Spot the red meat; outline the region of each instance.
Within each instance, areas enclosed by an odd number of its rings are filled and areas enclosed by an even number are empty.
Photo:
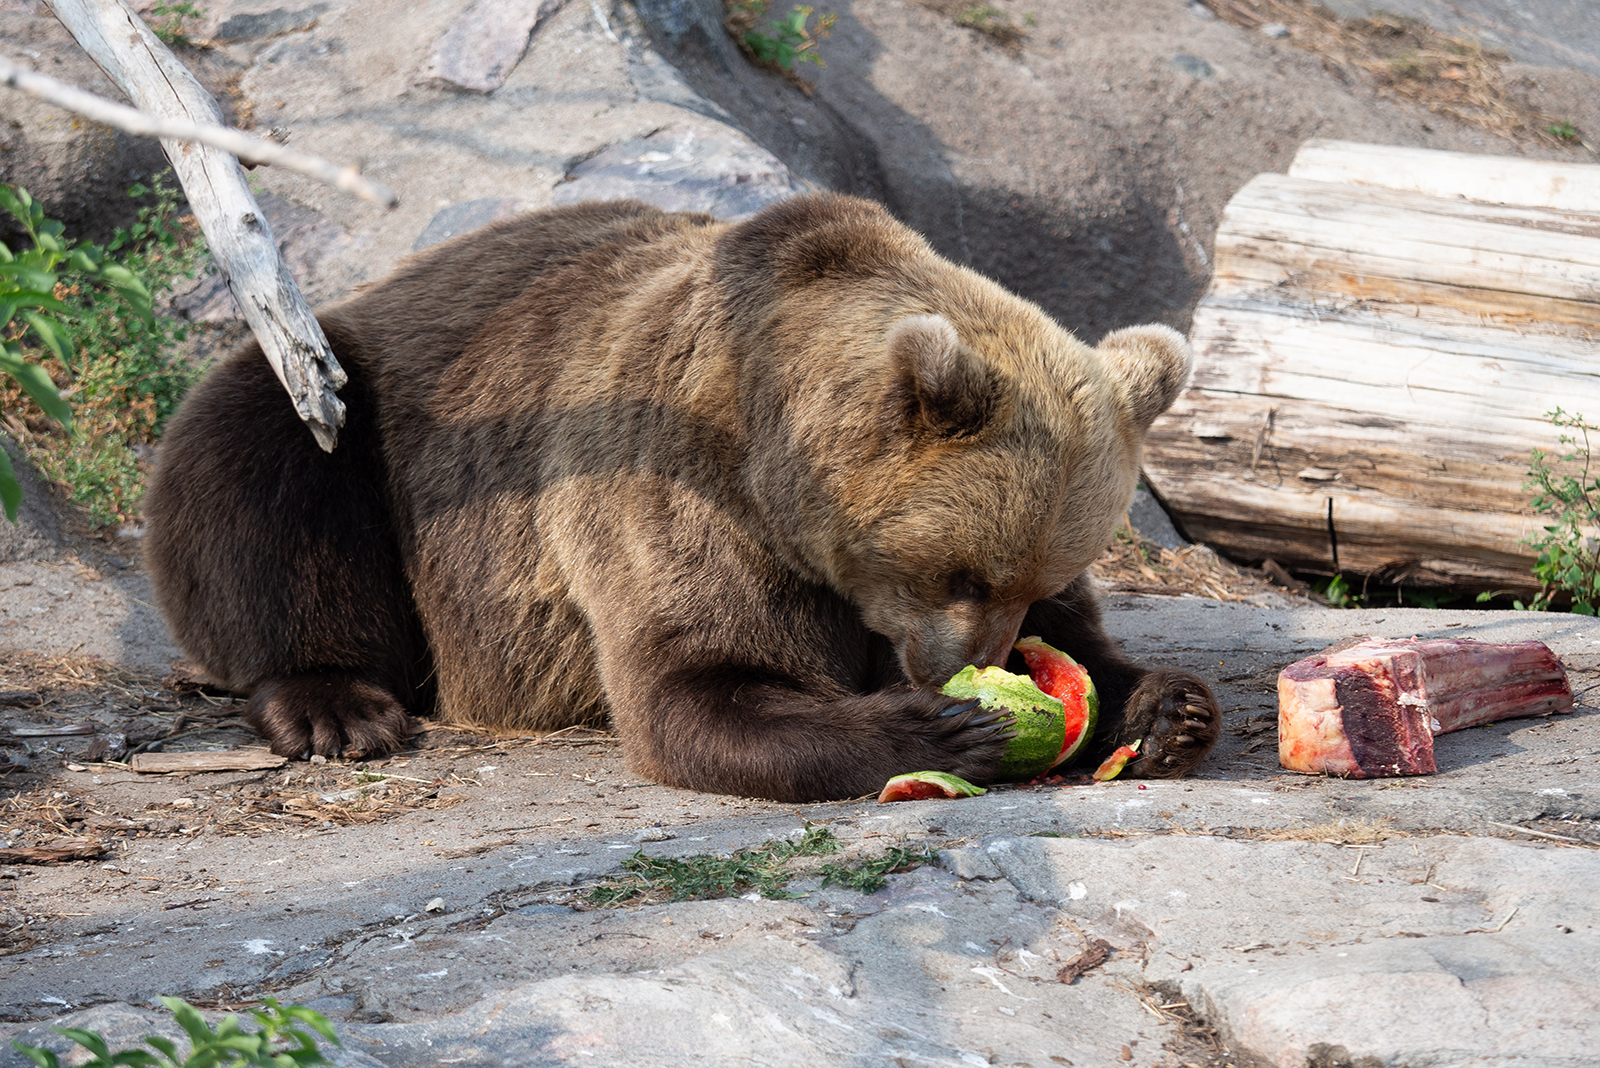
[[[1434,735],[1507,718],[1571,711],[1573,696],[1562,662],[1540,641],[1495,645],[1464,639],[1390,641],[1370,639],[1344,647],[1337,646],[1286,667],[1279,677],[1279,745],[1281,765],[1287,769],[1361,778],[1434,773]]]

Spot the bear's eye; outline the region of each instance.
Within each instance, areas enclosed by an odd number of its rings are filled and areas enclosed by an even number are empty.
[[[948,588],[952,600],[983,602],[988,600],[992,595],[991,587],[969,572],[961,571],[950,576]]]

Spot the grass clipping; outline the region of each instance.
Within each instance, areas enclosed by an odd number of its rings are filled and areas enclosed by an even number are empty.
[[[597,908],[704,900],[754,894],[769,900],[786,900],[800,896],[786,888],[791,879],[821,874],[823,887],[838,885],[869,894],[887,885],[887,876],[933,862],[931,851],[892,847],[882,854],[848,863],[808,863],[805,859],[840,854],[844,848],[829,829],[809,825],[798,840],[773,839],[754,849],[737,851],[728,856],[701,855],[682,858],[655,858],[638,851],[623,863],[624,874],[592,888],[585,902]]]
[[[1365,18],[1343,18],[1320,4],[1296,0],[1201,0],[1211,11],[1232,24],[1255,31],[1275,22],[1289,28],[1288,43],[1321,56],[1330,73],[1347,82],[1350,69],[1367,73],[1383,91],[1512,140],[1574,145],[1583,140],[1579,132],[1565,121],[1542,114],[1511,99],[1501,67],[1510,57],[1470,36],[1443,33],[1416,19],[1381,12]]]

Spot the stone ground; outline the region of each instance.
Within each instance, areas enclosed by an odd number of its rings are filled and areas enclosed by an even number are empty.
[[[6,739],[4,838],[12,848],[85,839],[107,847],[96,859],[0,869],[0,1027],[35,1043],[65,1020],[130,1039],[164,1025],[143,1006],[162,993],[225,1009],[263,995],[312,1003],[340,1026],[347,1064],[680,1064],[1587,1065],[1595,1063],[1600,718],[1586,694],[1572,715],[1486,726],[1442,739],[1437,776],[1350,783],[1284,774],[1274,761],[1274,678],[1282,665],[1349,634],[1540,637],[1565,657],[1580,692],[1600,682],[1600,623],[1575,617],[1396,610],[1334,613],[1265,594],[1239,605],[1192,597],[1112,596],[1109,625],[1138,657],[1213,678],[1229,718],[1221,745],[1199,776],[1176,783],[1008,786],[960,803],[785,805],[676,791],[636,779],[609,737],[501,738],[437,728],[410,751],[368,766],[295,764],[267,771],[149,776],[90,759],[95,742],[251,751],[232,700],[165,677],[174,657],[137,562],[137,527],[86,541],[31,486],[25,523],[0,542],[0,726],[95,725],[96,735]],[[404,198],[388,215],[277,171],[253,172],[285,252],[314,301],[334,299],[410,252],[522,208],[616,194],[736,216],[797,188],[832,187],[880,197],[945,251],[1032,297],[1091,340],[1115,325],[1157,319],[1183,327],[1206,285],[1208,244],[1226,199],[1255,172],[1281,169],[1312,135],[1593,161],[1586,145],[1509,139],[1410,104],[1318,55],[1177,1],[1037,4],[1027,41],[1009,48],[901,0],[844,2],[812,97],[744,62],[702,0],[533,3],[322,3],[282,8],[239,0],[210,5],[194,62],[238,119],[285,130],[295,146],[360,163]],[[1508,48],[1507,91],[1549,117],[1600,131],[1600,30],[1578,2],[1414,2],[1415,13],[1447,31],[1472,26]],[[831,831],[843,853],[792,865],[794,896],[597,907],[591,893],[617,883],[624,858],[721,855],[801,834],[808,823]],[[153,164],[138,147],[9,100],[0,178],[76,174],[58,200],[90,226],[109,189]],[[0,0],[0,37],[10,54],[91,87],[105,84],[33,0]],[[914,856],[874,894],[822,883],[818,862],[872,860],[894,847]],[[228,299],[210,278],[180,302],[220,343],[237,333]],[[538,21],[525,55],[494,50]]]

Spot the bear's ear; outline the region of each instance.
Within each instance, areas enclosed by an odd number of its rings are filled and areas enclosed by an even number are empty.
[[[948,437],[976,434],[988,423],[999,403],[1000,383],[993,369],[974,359],[961,343],[953,326],[939,315],[913,315],[900,319],[890,330],[885,344],[898,377],[910,421]]]
[[[1146,428],[1175,401],[1188,383],[1193,364],[1192,350],[1184,337],[1173,329],[1158,324],[1120,329],[1104,337],[1097,348],[1117,374],[1132,417],[1141,429]]]

